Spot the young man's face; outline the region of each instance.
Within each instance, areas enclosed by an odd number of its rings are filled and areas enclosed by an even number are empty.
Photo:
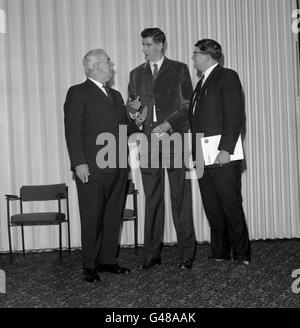
[[[157,62],[163,55],[163,44],[161,43],[155,43],[153,39],[153,37],[142,38],[143,52],[145,55],[145,59],[148,61]]]

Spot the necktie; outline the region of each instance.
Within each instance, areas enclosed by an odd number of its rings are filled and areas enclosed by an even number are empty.
[[[198,97],[202,86],[205,75],[203,74],[202,74],[200,79],[197,84],[196,89],[196,98]]]
[[[155,64],[152,66],[154,67],[153,72],[153,78],[156,79],[158,74],[158,66],[159,65]]]
[[[103,85],[103,86],[106,92],[107,96],[111,101],[112,99],[112,97],[108,87],[104,84]]]
[[[202,85],[205,75],[203,74],[202,74],[200,79],[197,84],[195,91],[195,96],[193,102],[193,113],[195,110],[196,103],[200,95],[200,93]]]

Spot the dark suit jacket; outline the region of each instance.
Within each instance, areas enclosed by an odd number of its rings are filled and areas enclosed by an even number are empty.
[[[152,109],[155,102],[156,112],[158,124],[160,124],[167,120],[172,127],[173,131],[183,132],[187,130],[188,124],[188,116],[189,102],[193,89],[189,71],[187,65],[183,63],[171,60],[165,57],[156,79],[154,80],[151,70],[150,64],[147,62],[142,64],[130,72],[130,81],[128,89],[128,93],[130,98],[134,99],[139,95],[143,108],[146,104],[150,112]],[[148,119],[143,125],[143,130],[147,135],[152,129],[149,125]]]
[[[65,135],[71,163],[71,169],[74,169],[77,165],[84,164],[88,164],[91,175],[97,176],[102,173],[109,173],[116,170],[111,168],[100,169],[96,163],[96,156],[100,149],[105,146],[96,145],[97,136],[101,133],[111,133],[116,138],[116,166],[118,166],[119,125],[128,125],[128,132],[131,133],[137,130],[136,124],[128,119],[126,109],[121,94],[117,91],[113,89],[109,89],[112,99],[111,101],[91,80],[87,79],[84,83],[73,86],[68,90],[64,106],[65,120]]]
[[[227,151],[231,154],[233,154],[235,146],[242,129],[244,118],[244,108],[242,87],[237,73],[230,69],[224,68],[218,65],[213,70],[205,82],[201,89],[194,113],[192,106],[195,95],[195,90],[191,99],[190,106],[190,119],[191,129],[193,136],[193,155],[195,155],[195,133],[204,133],[204,136],[209,136],[221,134],[221,138],[218,149]],[[201,147],[201,145],[196,146]]]

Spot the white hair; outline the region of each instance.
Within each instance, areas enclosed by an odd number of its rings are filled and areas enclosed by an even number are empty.
[[[83,59],[83,63],[84,69],[86,76],[88,76],[93,72],[95,68],[95,64],[99,62],[99,57],[103,55],[105,55],[105,51],[102,49],[94,49],[92,50],[91,50],[85,55]]]

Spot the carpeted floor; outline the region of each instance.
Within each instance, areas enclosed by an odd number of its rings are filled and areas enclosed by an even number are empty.
[[[252,262],[249,276],[243,280],[234,281],[230,279],[229,272],[225,273],[204,271],[199,269],[199,265],[208,257],[210,245],[204,244],[198,245],[195,263],[193,269],[189,271],[183,271],[176,267],[177,259],[177,246],[164,246],[162,256],[163,265],[148,270],[142,271],[136,268],[141,263],[142,251],[141,247],[137,256],[132,248],[122,248],[120,252],[120,264],[125,265],[133,270],[130,274],[123,276],[106,273],[101,274],[101,282],[93,284],[86,283],[82,280],[81,257],[81,251],[63,252],[63,263],[59,265],[57,252],[28,253],[24,258],[20,253],[14,256],[14,264],[10,264],[7,253],[0,255],[0,268],[6,272],[6,294],[0,294],[0,308],[65,308],[69,307],[76,308],[120,308],[146,308],[150,307],[169,308],[235,307],[239,308],[244,307],[283,307],[296,308],[300,307],[300,295],[292,292],[291,285],[296,278],[292,278],[292,272],[296,269],[300,269],[300,239],[278,240],[252,242]],[[297,285],[300,288],[300,281]]]

